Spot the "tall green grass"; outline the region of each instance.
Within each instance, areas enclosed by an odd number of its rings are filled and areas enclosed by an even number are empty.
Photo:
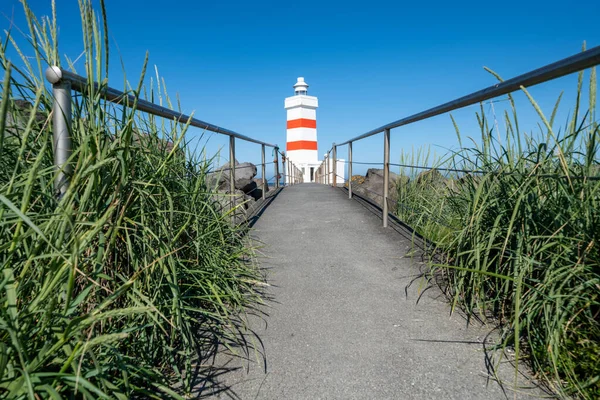
[[[434,154],[427,148],[414,148],[410,151],[403,151],[400,155],[400,164],[404,166],[400,168],[399,173],[401,177],[397,185],[398,200],[393,212],[400,216],[404,222],[413,227],[418,234],[432,242],[438,243],[454,231],[455,227],[459,223],[455,215],[451,212],[448,196],[457,184],[451,176],[448,180],[437,170],[409,167],[410,166],[435,166],[439,167],[448,165],[448,157]]]
[[[87,0],[80,1],[82,30],[85,52],[77,64],[86,66],[79,72],[100,83],[98,88],[90,84],[84,94],[74,99],[72,131],[73,146],[71,184],[63,198],[55,197],[51,121],[52,95],[42,76],[47,65],[60,65],[56,17],[37,19],[23,2],[29,30],[23,38],[10,32],[0,46],[0,63],[3,73],[0,109],[0,261],[2,265],[0,287],[0,398],[177,398],[193,389],[195,375],[214,341],[237,342],[242,309],[259,298],[253,286],[260,277],[250,261],[252,253],[237,228],[229,223],[230,217],[219,212],[204,179],[211,162],[195,156],[185,141],[187,126],[142,115],[133,108],[112,105],[100,99],[99,90],[107,86],[108,35],[103,2],[99,19]],[[144,71],[135,90],[125,89],[137,97],[143,91]],[[18,99],[26,100],[33,106],[25,107]],[[146,91],[153,100],[155,88]]]
[[[399,202],[409,202],[412,212],[399,205],[398,215],[417,225],[416,229],[426,235],[432,234],[444,259],[430,262],[434,272],[445,274],[448,292],[454,306],[460,306],[469,313],[496,319],[503,328],[503,348],[512,347],[518,360],[524,360],[560,395],[593,399],[600,398],[600,187],[599,126],[596,117],[596,74],[592,68],[587,96],[589,103],[583,105],[584,74],[580,72],[576,98],[572,106],[572,116],[564,128],[557,128],[555,121],[561,98],[549,116],[544,115],[534,99],[523,89],[540,120],[540,132],[532,133],[521,132],[514,100],[510,95],[511,110],[503,115],[507,130],[502,145],[488,123],[482,106],[477,116],[481,130],[481,144],[472,148],[460,147],[439,164],[445,167],[482,171],[484,174],[458,174],[451,185],[436,186],[420,184],[414,180],[400,189]],[[428,216],[420,220],[414,217],[415,211]]]

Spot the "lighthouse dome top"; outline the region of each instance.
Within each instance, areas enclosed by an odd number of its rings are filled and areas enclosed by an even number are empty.
[[[295,94],[298,95],[307,95],[307,90],[309,86],[304,80],[304,77],[298,77],[297,79],[297,83],[293,86],[295,90]]]

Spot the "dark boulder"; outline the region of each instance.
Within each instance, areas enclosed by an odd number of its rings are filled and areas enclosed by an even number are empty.
[[[247,162],[239,163],[236,162],[234,173],[234,187],[247,193],[254,188],[251,183],[257,173],[257,169],[255,165]],[[229,190],[230,182],[230,167],[228,163],[207,176],[207,185],[211,188],[216,188],[219,190]]]
[[[383,205],[383,189],[384,185],[383,174],[383,169],[375,169],[373,168],[368,170],[361,184],[361,179],[353,177],[353,192],[361,196],[369,199],[381,206]],[[397,197],[398,185],[404,183],[408,182],[408,177],[398,175],[390,171],[389,178],[388,199],[389,205],[395,204]]]
[[[257,169],[255,165],[247,162],[239,163],[236,161],[234,172],[234,185],[235,201],[236,205],[243,204],[245,206],[239,208],[248,209],[252,203],[262,198],[263,191],[261,179],[254,179],[257,173]],[[227,164],[207,176],[207,185],[209,189],[216,189],[223,212],[227,212],[231,209],[230,180],[230,166]],[[237,208],[235,213],[240,213]]]
[[[262,196],[262,189],[259,188],[257,184],[254,180],[250,180],[246,185],[241,188],[242,191],[249,196],[254,200],[259,200]]]
[[[422,172],[417,176],[416,181],[419,184],[436,185],[440,185],[445,183],[446,178],[436,169],[431,169]]]
[[[258,188],[261,189],[265,190],[267,193],[269,190],[268,181],[263,188],[263,179],[258,178],[254,178],[254,180],[256,183]]]
[[[235,172],[234,177],[236,184],[236,188],[245,184],[247,180],[252,180],[256,176],[257,172],[257,168],[254,164],[247,162],[243,162],[245,163],[240,163],[235,166]],[[222,169],[223,174],[229,177],[230,166],[226,166],[228,167]]]
[[[6,132],[12,135],[21,135],[21,131],[25,129],[32,113],[35,112],[35,115],[33,123],[33,127],[37,130],[41,129],[45,124],[49,124],[48,114],[40,110],[33,110],[33,104],[27,100],[19,99],[12,100],[12,108],[10,103],[6,114],[5,125]]]
[[[231,213],[235,214],[236,220],[245,218],[248,200],[245,194],[241,190],[236,190],[232,193],[227,190],[220,190],[211,195],[217,206],[218,209],[222,214]],[[233,205],[233,211],[231,210]]]

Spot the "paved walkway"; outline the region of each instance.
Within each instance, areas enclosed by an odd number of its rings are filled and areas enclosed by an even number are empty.
[[[268,399],[498,399],[526,397],[526,393],[540,392],[523,388],[513,392],[514,370],[509,363],[501,367],[500,376],[508,381],[503,387],[489,378],[483,342],[491,327],[467,327],[464,318],[458,314],[450,316],[449,307],[437,288],[428,289],[417,304],[417,298],[424,287],[423,280],[416,280],[405,293],[406,286],[419,274],[419,260],[409,257],[411,242],[391,228],[382,228],[380,218],[340,190],[318,184],[302,184],[283,189],[255,224],[253,235],[264,243],[262,266],[268,269],[269,295],[273,297],[264,311],[269,315],[251,320],[252,327],[263,343],[266,362],[252,354],[250,362],[220,355],[217,361],[223,365],[244,367],[220,376],[221,383],[231,389],[218,394],[218,398]]]

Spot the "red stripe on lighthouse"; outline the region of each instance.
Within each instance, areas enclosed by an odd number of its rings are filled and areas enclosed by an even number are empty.
[[[316,128],[316,120],[308,119],[300,118],[302,119],[288,120],[287,123],[287,129],[300,128]]]
[[[315,141],[294,141],[292,142],[287,142],[287,151],[300,150],[317,150],[317,142]]]

